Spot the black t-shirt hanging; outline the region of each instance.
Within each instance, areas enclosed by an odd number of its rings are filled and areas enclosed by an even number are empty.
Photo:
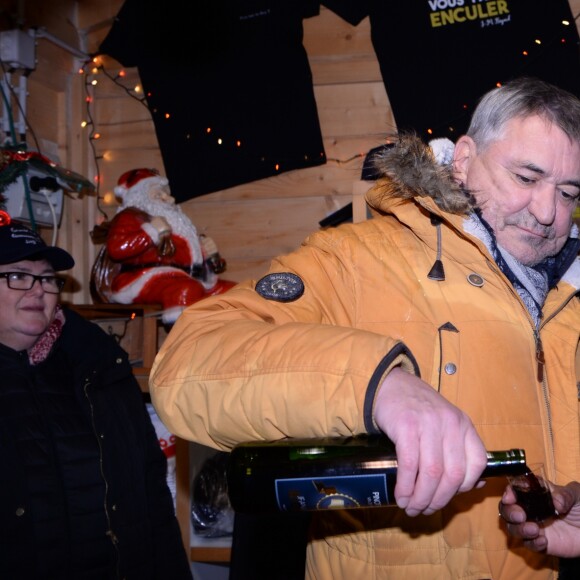
[[[275,175],[286,171],[325,164],[326,160],[308,59],[303,44],[303,19],[319,14],[319,2],[311,0],[268,1],[264,0],[203,0],[195,3],[195,8],[168,3],[161,9],[158,3],[126,0],[100,49],[126,66],[137,66],[154,124],[166,174],[174,197],[179,202],[204,194]]]
[[[519,76],[535,76],[568,90],[580,97],[580,53],[578,33],[568,0],[356,0],[322,0],[321,3],[355,26],[366,16],[370,17],[372,42],[379,62],[382,76],[398,130],[413,129],[423,138],[448,137],[453,140],[466,131],[472,112],[480,96],[498,84]]]

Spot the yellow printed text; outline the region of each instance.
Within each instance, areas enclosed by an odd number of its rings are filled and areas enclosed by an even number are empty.
[[[509,11],[506,0],[492,0],[484,4],[479,4],[454,8],[433,13],[430,16],[432,27],[437,27],[444,26],[448,24],[462,23],[468,20],[476,20],[499,16],[505,14],[509,14]]]

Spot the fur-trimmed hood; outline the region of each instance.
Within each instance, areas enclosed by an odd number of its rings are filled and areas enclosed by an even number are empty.
[[[469,215],[476,206],[475,198],[454,178],[452,164],[454,144],[446,139],[435,140],[427,144],[414,134],[407,133],[396,136],[374,156],[372,162],[378,176],[375,186],[366,193],[366,200],[369,206],[380,213],[387,213],[392,206],[399,201],[414,201],[426,207],[431,214],[431,224],[438,228],[437,247],[437,259],[428,274],[428,278],[441,281],[445,279],[444,266],[441,259],[442,249],[442,241],[439,231],[441,219],[433,219],[438,207],[442,212],[465,217],[460,228],[482,241],[482,237],[474,231]],[[558,277],[576,289],[580,288],[580,257],[575,257],[560,264]],[[576,240],[574,247],[578,247],[579,228],[573,223],[569,237]],[[576,255],[573,250],[569,250],[568,256]]]
[[[466,215],[473,209],[475,202],[472,196],[462,188],[461,184],[454,180],[451,162],[438,162],[433,148],[426,144],[416,135],[408,133],[398,135],[374,157],[373,165],[380,176],[375,185],[367,194],[367,201],[372,208],[382,211],[388,198],[410,199],[417,198],[430,198],[443,211],[455,214]]]

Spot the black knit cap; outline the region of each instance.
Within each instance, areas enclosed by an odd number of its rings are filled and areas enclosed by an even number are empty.
[[[0,264],[5,265],[24,260],[39,260],[44,259],[48,261],[55,271],[67,270],[73,267],[75,263],[73,258],[69,253],[62,249],[54,246],[48,246],[38,234],[32,230],[22,225],[11,223],[11,224],[0,226]]]

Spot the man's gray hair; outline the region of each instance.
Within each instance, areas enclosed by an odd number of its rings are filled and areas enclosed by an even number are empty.
[[[510,81],[497,88],[491,90],[481,98],[474,112],[466,134],[474,140],[478,147],[484,148],[501,137],[507,122],[514,118],[537,115],[556,125],[574,142],[580,143],[580,99],[571,93],[539,79],[531,77],[522,77]]]

